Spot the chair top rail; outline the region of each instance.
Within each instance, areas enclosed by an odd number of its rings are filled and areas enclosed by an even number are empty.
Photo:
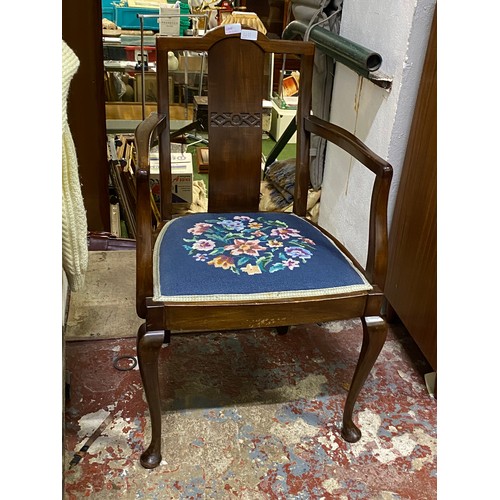
[[[200,37],[163,36],[161,35],[156,38],[157,50],[161,51],[166,50],[172,51],[177,50],[207,51],[216,43],[225,38],[239,38],[241,34],[226,34],[224,26],[220,26]],[[264,52],[269,53],[293,54],[300,55],[312,55],[315,49],[314,43],[292,40],[271,40],[261,33],[257,31],[257,39],[249,41],[258,45]]]

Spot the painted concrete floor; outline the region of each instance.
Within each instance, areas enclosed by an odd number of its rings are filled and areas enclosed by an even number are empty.
[[[345,443],[340,436],[341,412],[361,343],[361,326],[357,321],[294,326],[287,335],[278,336],[273,329],[174,336],[171,345],[162,349],[160,364],[163,412],[163,461],[157,469],[147,471],[138,464],[143,443],[151,431],[138,368],[121,372],[112,365],[116,356],[135,355],[135,338],[66,342],[66,369],[70,376],[70,389],[65,411],[65,449],[64,480],[65,498],[128,499],[308,499],[431,500],[437,497],[436,422],[436,400],[428,394],[423,375],[430,369],[402,327],[391,327],[386,344],[358,399],[355,419],[363,432],[361,440],[354,444]],[[97,429],[93,439],[80,462],[70,468],[69,463]]]

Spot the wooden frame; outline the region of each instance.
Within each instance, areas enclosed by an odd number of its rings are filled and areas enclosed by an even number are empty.
[[[209,172],[209,148],[207,147],[198,147],[197,150],[197,155],[198,173],[203,174],[205,174]]]

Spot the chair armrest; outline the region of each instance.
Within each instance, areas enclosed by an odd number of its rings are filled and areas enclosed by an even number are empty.
[[[304,120],[304,126],[306,131],[320,136],[333,143],[354,157],[376,175],[372,191],[369,222],[368,253],[366,267],[366,273],[372,284],[377,284],[383,291],[385,283],[387,269],[388,249],[387,208],[389,192],[393,171],[391,165],[373,152],[360,140],[347,130],[311,115]]]
[[[137,171],[142,170],[149,173],[149,169],[150,165],[149,158],[151,140],[155,131],[159,133],[165,128],[166,122],[166,114],[152,113],[136,127],[135,134],[135,139],[137,154],[137,159],[138,163],[137,167]]]
[[[137,162],[135,174],[136,178],[136,191],[137,197],[136,216],[136,306],[138,317],[145,318],[146,309],[145,298],[153,295],[152,264],[153,238],[152,233],[152,212],[150,190],[150,145],[154,133],[159,134],[166,126],[166,115],[156,113],[152,113],[138,125],[135,131],[135,141],[137,153]]]

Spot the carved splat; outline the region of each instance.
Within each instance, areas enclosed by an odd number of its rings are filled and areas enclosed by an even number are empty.
[[[222,113],[212,112],[210,116],[210,122],[212,127],[239,127],[243,126],[254,127],[261,127],[261,113],[232,113],[228,112],[226,113]]]

